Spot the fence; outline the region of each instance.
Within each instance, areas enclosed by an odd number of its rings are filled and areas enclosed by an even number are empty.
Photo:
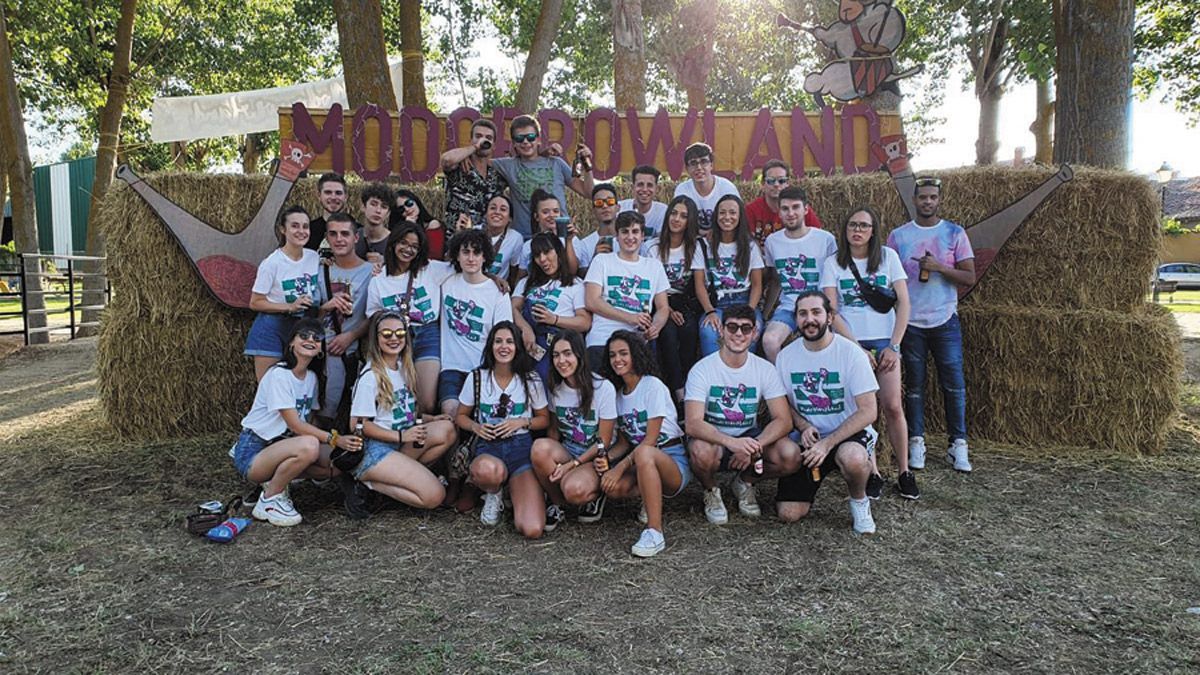
[[[80,321],[75,313],[102,309],[111,299],[111,286],[103,269],[106,261],[105,257],[85,256],[67,256],[36,254],[19,254],[17,271],[0,272],[0,278],[17,280],[19,289],[0,293],[0,307],[10,298],[19,298],[19,308],[15,311],[0,311],[0,328],[6,319],[19,316],[23,324],[20,330],[0,330],[0,336],[22,334],[25,345],[29,345],[32,336],[53,331],[65,329],[69,331],[69,339],[74,339],[80,329],[98,327],[99,321]],[[100,277],[104,279],[105,303],[101,304],[84,305],[82,286],[77,288],[77,282],[88,277]],[[67,325],[51,325],[50,316],[65,314],[69,317]],[[30,295],[41,295],[41,309],[29,309]],[[66,297],[66,307],[52,308],[53,299]],[[40,289],[30,289],[29,282],[32,277],[41,280]],[[86,263],[83,267],[99,271],[76,271],[76,263]],[[53,261],[49,271],[43,269],[43,261]],[[54,285],[65,286],[65,292],[55,289]],[[33,316],[40,316],[43,321],[30,321]],[[65,261],[65,271],[61,265]]]

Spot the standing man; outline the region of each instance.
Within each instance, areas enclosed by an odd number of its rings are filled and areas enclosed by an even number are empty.
[[[496,137],[496,127],[490,120],[478,119],[472,123],[470,145],[448,150],[441,157],[441,165],[446,181],[446,203],[444,225],[455,232],[465,226],[483,227],[488,203],[492,196],[502,193],[507,185],[503,177],[493,164],[492,156]],[[467,220],[459,222],[464,215]]]
[[[779,518],[786,522],[795,522],[808,514],[819,487],[830,471],[839,470],[847,483],[854,532],[867,535],[876,531],[865,486],[872,467],[870,457],[878,435],[871,426],[877,414],[875,393],[878,387],[865,351],[856,343],[832,331],[831,301],[816,288],[802,294],[795,304],[796,322],[802,337],[781,350],[776,361],[776,368],[786,388],[791,405],[791,414],[802,450],[800,471],[779,480],[777,498]]]
[[[779,201],[782,190],[791,185],[790,167],[784,162],[774,158],[765,164],[762,170],[763,187],[761,196],[745,206],[751,232],[760,246],[764,246],[768,236],[783,228],[783,223],[779,213],[780,207]],[[804,222],[809,228],[822,229],[822,223],[809,204],[805,206]]]
[[[704,489],[704,511],[709,523],[720,525],[727,522],[728,514],[717,484],[717,471],[736,471],[731,487],[743,515],[757,517],[762,514],[755,495],[754,483],[760,480],[794,474],[800,467],[800,448],[787,437],[793,426],[785,389],[777,371],[769,362],[749,352],[756,340],[757,318],[754,309],[746,305],[736,305],[724,311],[719,351],[697,362],[687,378],[685,400],[686,429],[691,470]],[[758,415],[764,404],[770,415],[768,424]],[[759,460],[761,471],[755,471]]]
[[[646,232],[645,237],[647,245],[662,232],[667,212],[667,204],[654,200],[658,193],[658,183],[661,173],[657,168],[647,165],[641,165],[634,168],[631,174],[631,181],[633,188],[633,199],[621,200],[618,205],[618,212],[630,211],[635,210],[642,215],[646,222]]]
[[[958,291],[975,283],[974,253],[963,227],[940,218],[941,179],[920,176],[915,182],[916,219],[892,231],[886,245],[896,250],[909,278],[910,318],[901,346],[905,385],[905,409],[909,430],[909,468],[924,469],[926,450],[924,435],[924,401],[927,353],[932,352],[943,396],[946,424],[950,442],[946,457],[957,471],[968,473],[972,470],[968,455],[965,415],[966,399],[961,328],[957,311]]]
[[[333,255],[332,264],[321,266],[319,281],[328,297],[334,299],[336,304],[322,318],[325,328],[327,351],[325,362],[325,390],[321,403],[320,414],[328,416],[328,424],[320,427],[349,433],[348,425],[350,393],[357,374],[358,366],[359,342],[367,327],[365,311],[369,281],[372,276],[373,266],[358,256],[355,249],[359,237],[352,219],[348,214],[338,212],[329,216],[326,231],[326,238]]]
[[[714,156],[712,148],[704,143],[698,142],[688,146],[684,153],[685,165],[690,178],[678,184],[675,189],[674,196],[684,195],[690,197],[696,204],[698,208],[701,234],[706,236],[715,221],[713,215],[716,204],[721,197],[730,194],[740,197],[739,192],[732,182],[713,173]]]
[[[326,241],[326,229],[328,220],[332,214],[341,212],[345,209],[348,193],[344,177],[339,173],[327,172],[320,176],[317,183],[318,200],[323,212],[321,216],[310,221],[310,236],[304,247],[315,251],[322,247]]]
[[[811,227],[806,223],[807,201],[803,187],[789,186],[780,191],[777,202],[784,229],[767,236],[763,252],[769,275],[765,306],[775,308],[764,331],[763,346],[767,359],[774,362],[784,342],[795,329],[795,301],[804,291],[819,290],[820,276],[825,260],[837,254],[837,242],[834,236],[825,230]]]
[[[390,234],[390,213],[395,200],[394,192],[384,183],[375,182],[367,185],[361,192],[361,198],[365,223],[355,248],[358,256],[377,266],[383,266],[387,240]]]
[[[537,189],[543,189],[557,198],[563,215],[569,215],[564,187],[568,187],[586,198],[593,188],[593,173],[589,170],[578,176],[573,176],[571,168],[560,156],[541,156],[540,128],[536,119],[527,115],[515,117],[510,126],[510,134],[516,157],[493,159],[493,165],[509,185],[515,209],[513,226],[527,241],[532,235],[530,206],[532,196]],[[589,148],[581,144],[577,150],[578,156],[585,158],[590,165],[592,154]]]

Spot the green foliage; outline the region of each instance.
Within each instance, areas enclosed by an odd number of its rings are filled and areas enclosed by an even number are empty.
[[[1176,109],[1188,115],[1192,123],[1200,122],[1200,16],[1194,0],[1139,0],[1137,9],[1135,33],[1135,61],[1134,86],[1140,97],[1146,99],[1161,87],[1162,100],[1174,103]]]
[[[1167,216],[1163,216],[1162,221],[1162,230],[1164,235],[1171,236],[1177,236],[1189,234],[1200,234],[1200,225],[1191,228],[1184,226],[1181,222],[1174,218]]]

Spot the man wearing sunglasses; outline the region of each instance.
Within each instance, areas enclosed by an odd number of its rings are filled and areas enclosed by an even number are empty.
[[[615,223],[618,212],[618,203],[615,187],[609,183],[595,184],[592,191],[593,214],[597,228],[590,234],[575,243],[575,249],[578,259],[580,277],[585,279],[587,269],[596,255],[614,252]]]
[[[719,351],[704,358],[693,367],[687,379],[684,405],[689,459],[692,472],[704,488],[704,512],[709,523],[721,525],[729,520],[717,481],[718,471],[735,471],[731,486],[742,515],[753,517],[762,515],[753,486],[759,480],[789,475],[798,470],[800,463],[799,446],[788,437],[792,424],[786,392],[778,373],[770,362],[749,352],[757,337],[757,318],[754,309],[747,305],[736,305],[725,310],[719,334],[721,345]],[[764,404],[770,413],[769,422],[759,416]]]
[[[789,166],[780,159],[772,159],[765,164],[762,170],[763,187],[761,196],[745,205],[751,233],[762,248],[765,244],[767,237],[783,228],[783,222],[780,216],[780,193],[792,184]],[[822,229],[822,223],[810,205],[806,204],[806,210],[804,214],[804,222],[809,228]]]
[[[461,227],[460,218],[465,217],[471,227],[483,227],[488,202],[494,195],[501,194],[507,186],[503,177],[493,163],[493,155],[497,132],[495,124],[486,119],[477,119],[472,123],[470,143],[465,146],[448,150],[441,157],[441,165],[446,181],[446,203],[444,223],[458,231]]]
[[[905,386],[905,411],[909,432],[909,468],[924,469],[926,450],[924,436],[924,401],[927,353],[931,352],[937,369],[950,445],[947,451],[947,459],[956,471],[968,473],[972,470],[968,455],[965,415],[966,399],[961,328],[957,311],[958,292],[975,284],[974,253],[964,228],[940,217],[941,179],[925,176],[915,180],[914,199],[917,218],[889,233],[887,245],[896,250],[909,278],[910,318],[901,345],[901,353]]]
[[[573,176],[571,167],[561,157],[541,155],[540,127],[536,119],[525,114],[515,118],[510,125],[510,136],[515,157],[493,159],[493,164],[509,185],[514,204],[514,216],[512,225],[527,241],[532,235],[532,222],[530,210],[530,201],[535,190],[542,189],[558,198],[564,216],[568,216],[565,186],[587,198],[593,187],[593,178],[590,170],[579,176]],[[582,143],[577,150],[578,156],[586,158],[590,166],[592,152]]]
[[[713,173],[714,157],[712,148],[704,143],[698,142],[688,146],[684,153],[684,160],[689,179],[678,184],[675,189],[674,196],[686,195],[695,202],[698,208],[701,234],[705,236],[714,224],[713,214],[717,203],[722,197],[728,194],[740,197],[739,192],[732,182]]]
[[[658,193],[659,181],[661,173],[657,168],[649,165],[640,165],[633,169],[630,177],[633,189],[634,198],[619,201],[618,206],[618,213],[635,210],[642,215],[646,222],[646,231],[645,236],[647,247],[661,232],[667,216],[667,205],[655,199]]]

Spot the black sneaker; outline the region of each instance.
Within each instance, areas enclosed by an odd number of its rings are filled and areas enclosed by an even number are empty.
[[[565,519],[565,515],[560,507],[555,504],[551,504],[546,507],[546,522],[544,526],[544,531],[548,533],[554,531]]]
[[[256,505],[262,493],[262,486],[256,484],[251,490],[243,499],[243,505],[249,509],[253,509]]]
[[[578,516],[578,522],[587,524],[599,522],[602,518],[604,509],[606,502],[606,496],[602,494],[597,498],[588,502],[580,509]]]
[[[338,487],[342,490],[344,508],[348,517],[353,520],[363,520],[369,518],[371,514],[368,505],[368,499],[371,491],[364,485],[353,478],[350,474],[342,473],[337,477]]]
[[[872,500],[878,500],[881,498],[884,485],[884,481],[879,474],[871,473],[868,479],[866,487],[866,495]]]
[[[901,496],[906,499],[915,500],[920,498],[920,494],[915,477],[912,471],[909,471],[899,474],[898,481],[898,488]]]

